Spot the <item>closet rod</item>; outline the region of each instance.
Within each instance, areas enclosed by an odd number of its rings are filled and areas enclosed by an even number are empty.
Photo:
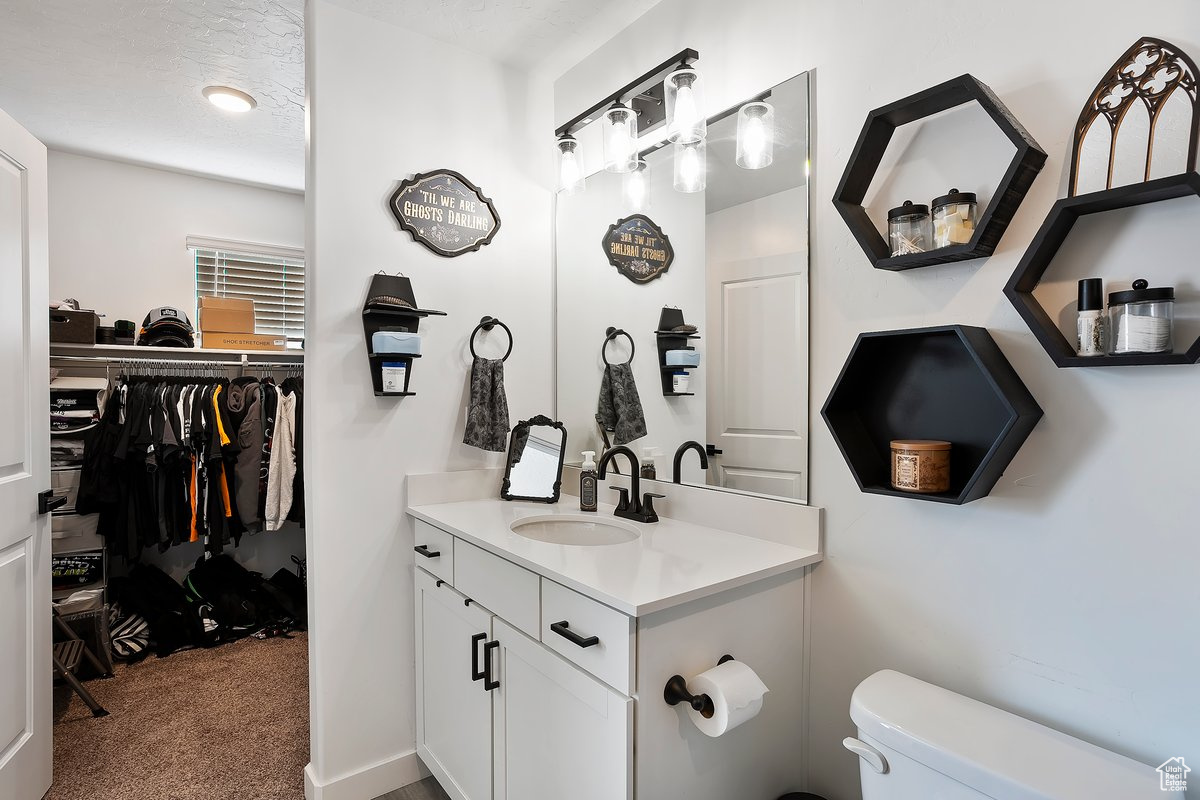
[[[252,361],[243,356],[241,360],[197,360],[150,358],[111,357],[93,356],[72,356],[51,354],[51,361],[92,362],[107,364],[165,365],[233,367],[276,368],[303,368],[303,361],[283,362],[268,362]]]

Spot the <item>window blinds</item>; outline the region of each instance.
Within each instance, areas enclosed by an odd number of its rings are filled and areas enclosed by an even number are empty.
[[[305,272],[303,258],[286,257],[277,253],[251,253],[201,247],[193,247],[195,265],[196,297],[208,296],[250,299],[255,302],[255,333],[287,337],[290,347],[300,347],[304,338],[304,294]]]

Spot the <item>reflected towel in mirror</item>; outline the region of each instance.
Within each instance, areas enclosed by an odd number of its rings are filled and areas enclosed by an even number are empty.
[[[466,425],[463,443],[491,452],[505,452],[509,427],[509,412],[504,386],[504,368],[502,359],[486,359],[476,356],[472,364],[471,386]]]
[[[597,418],[604,428],[613,431],[613,443],[618,444],[625,444],[646,436],[647,429],[642,407],[631,367],[629,363],[607,365],[603,375],[598,404]]]

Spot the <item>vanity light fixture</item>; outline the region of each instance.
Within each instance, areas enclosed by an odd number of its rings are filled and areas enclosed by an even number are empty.
[[[674,189],[682,193],[697,193],[705,190],[706,184],[706,143],[704,139],[691,142],[676,142],[674,146]]]
[[[603,114],[603,141],[605,169],[610,172],[623,174],[633,171],[637,164],[637,116],[633,109],[618,101]]]
[[[664,83],[668,138],[673,142],[682,142],[687,143],[702,140],[706,137],[707,126],[703,100],[703,84],[698,73],[694,68],[684,65],[667,76]]]
[[[564,134],[558,137],[556,144],[559,155],[559,190],[568,195],[582,192],[586,186],[578,140],[568,134]]]
[[[202,89],[202,94],[212,104],[223,110],[238,113],[248,112],[256,108],[257,102],[252,96],[242,91],[226,86],[209,86]]]
[[[767,102],[755,101],[743,105],[738,113],[737,130],[736,165],[746,169],[762,169],[773,163],[773,150],[775,134],[774,127],[775,112],[773,106]]]
[[[642,213],[648,209],[650,200],[650,177],[648,164],[645,159],[639,157],[633,170],[623,176],[623,191],[627,207],[634,213]]]

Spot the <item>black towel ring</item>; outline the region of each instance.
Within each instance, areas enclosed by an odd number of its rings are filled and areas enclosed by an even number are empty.
[[[611,362],[607,362],[606,349],[608,344],[620,335],[624,335],[629,341],[631,351],[629,361],[624,363],[631,364],[635,353],[635,344],[633,338],[626,331],[612,327],[606,329],[606,338],[602,348],[602,358],[606,365],[612,366]]]
[[[501,327],[508,334],[509,342],[507,351],[501,360],[505,362],[513,350],[513,338],[512,333],[508,326],[498,319],[490,316],[483,316],[479,324],[474,329],[471,335],[469,347],[473,357],[478,357],[474,347],[475,336],[481,331],[491,331],[497,325]]]

